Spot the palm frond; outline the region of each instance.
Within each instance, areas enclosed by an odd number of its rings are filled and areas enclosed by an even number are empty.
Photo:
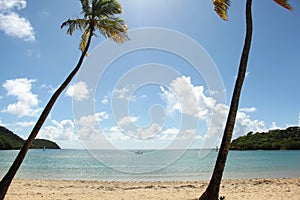
[[[128,40],[130,40],[130,39],[127,34],[128,29],[125,23],[125,21],[118,18],[110,18],[108,19],[103,19],[98,21],[96,27],[101,33],[103,35],[107,38],[112,39],[114,42],[119,43],[123,43]]]
[[[81,13],[85,15],[85,17],[90,14],[91,14],[91,12],[89,0],[80,0],[82,5],[82,12]]]
[[[224,20],[228,20],[227,11],[230,6],[231,2],[230,0],[213,0],[213,3],[215,7],[214,9],[219,16]]]
[[[90,35],[90,29],[86,29],[83,34],[82,37],[80,44],[79,50],[80,49],[83,53],[85,49],[86,48],[88,39]],[[85,55],[88,56],[88,54]]]
[[[100,19],[104,16],[105,17],[111,17],[117,14],[121,14],[122,12],[122,8],[120,4],[117,0],[93,0],[93,12],[92,10],[93,15],[99,19]]]
[[[288,2],[288,0],[274,0],[276,3],[287,9],[291,11],[294,10],[292,8]]]
[[[68,20],[63,23],[62,22],[61,28],[68,27],[67,33],[70,35],[72,35],[74,31],[78,29],[82,31],[84,29],[85,29],[88,24],[88,21],[84,19],[79,19],[71,20],[73,19],[68,19]]]

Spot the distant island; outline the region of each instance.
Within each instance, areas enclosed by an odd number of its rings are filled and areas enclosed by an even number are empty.
[[[0,150],[12,150],[21,149],[25,141],[25,140],[15,134],[11,131],[4,127],[0,126]],[[42,139],[36,139],[33,143],[31,147],[31,149],[44,149],[42,148],[51,149],[60,149],[60,147],[54,142],[48,140]]]
[[[271,130],[267,132],[258,132],[256,133],[250,132],[246,135],[238,138],[232,141],[230,149],[233,150],[300,150],[300,127],[290,127],[284,130]]]

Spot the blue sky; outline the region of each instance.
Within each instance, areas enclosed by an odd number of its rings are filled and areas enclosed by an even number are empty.
[[[239,61],[245,33],[244,11],[245,1],[234,1],[229,11],[229,21],[225,22],[216,15],[211,1],[187,0],[151,0],[121,0],[124,12],[122,16],[126,21],[130,31],[140,28],[157,27],[176,31],[190,37],[204,48],[216,65],[224,84],[226,102],[216,102],[203,77],[196,73],[188,62],[177,56],[164,51],[141,50],[123,56],[112,64],[101,80],[94,94],[86,83],[73,81],[70,87],[61,95],[38,136],[56,141],[62,148],[82,148],[78,133],[83,123],[92,132],[95,124],[100,125],[109,142],[120,148],[163,148],[177,139],[194,141],[191,147],[199,149],[207,137],[206,132],[211,125],[219,133],[223,126],[223,121],[231,95]],[[80,15],[81,8],[80,1],[74,0],[55,1],[45,0],[22,0],[14,1],[6,0],[0,2],[0,39],[1,47],[0,106],[0,123],[24,138],[28,136],[36,119],[53,92],[62,82],[75,65],[80,55],[79,49],[80,33],[76,33],[71,37],[66,34],[66,30],[61,30],[59,25],[66,20]],[[283,128],[293,125],[299,125],[300,101],[299,85],[300,29],[300,2],[295,0],[289,1],[295,10],[291,13],[271,1],[253,1],[254,33],[246,81],[244,85],[236,128],[235,137],[245,134],[249,131],[259,131],[274,128]],[[168,66],[179,71],[180,75],[162,87],[158,84],[151,84],[132,91],[133,85],[122,85],[122,87],[115,87],[124,74],[138,66],[151,63],[156,63]],[[74,109],[72,105],[92,99],[95,103],[95,114],[83,116],[75,123],[73,113]],[[123,104],[122,100],[127,100],[129,113],[116,118],[112,112],[111,102],[118,106]],[[96,37],[93,41],[90,51],[91,57],[88,57],[82,68],[86,69],[91,58],[99,45],[106,41],[103,37]],[[197,129],[190,124],[183,130],[179,128],[182,118],[192,121],[200,118]],[[209,124],[211,112],[217,113],[217,124]],[[204,105],[198,111],[194,103]],[[176,97],[182,99],[183,104],[179,105]],[[190,101],[189,94],[193,94],[194,101]],[[149,114],[149,110],[153,111],[153,120]],[[143,74],[141,78],[145,78],[150,74]],[[73,85],[77,85],[75,93]],[[159,124],[159,119],[165,123]]]

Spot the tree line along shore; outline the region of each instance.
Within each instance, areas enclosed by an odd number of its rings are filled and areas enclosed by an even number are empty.
[[[276,129],[278,130],[270,130],[267,132],[259,132],[255,133],[251,132],[244,136],[242,136],[232,141],[230,149],[233,150],[300,150],[300,127],[289,127],[289,128],[282,130]]]
[[[233,140],[231,144],[230,150],[300,150],[300,127],[290,127],[282,130],[278,129],[276,130],[270,130],[267,132],[255,132],[257,133],[250,132],[244,136],[238,138]],[[0,126],[0,150],[12,150],[21,148],[25,141],[20,137],[16,134],[4,127]],[[59,145],[52,141],[43,139],[36,139],[31,147],[33,149],[40,149],[44,148],[51,149],[60,149]]]

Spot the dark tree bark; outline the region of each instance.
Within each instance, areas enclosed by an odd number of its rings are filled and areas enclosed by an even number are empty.
[[[246,35],[244,43],[243,51],[241,57],[237,79],[235,85],[228,116],[221,145],[219,151],[217,159],[212,176],[209,184],[205,192],[201,196],[198,200],[218,200],[220,187],[221,182],[226,162],[227,157],[229,150],[233,132],[237,113],[238,111],[240,96],[242,88],[246,73],[249,54],[251,46],[253,28],[252,21],[252,0],[247,0],[246,5]]]
[[[12,181],[14,177],[21,165],[31,145],[45,121],[51,110],[56,101],[60,95],[68,85],[74,77],[79,70],[82,64],[90,45],[94,30],[93,27],[91,27],[87,45],[80,58],[77,65],[76,66],[66,79],[61,85],[55,92],[52,96],[44,109],[35,125],[30,134],[28,138],[15,159],[9,170],[3,178],[0,183],[0,200],[3,200]]]

